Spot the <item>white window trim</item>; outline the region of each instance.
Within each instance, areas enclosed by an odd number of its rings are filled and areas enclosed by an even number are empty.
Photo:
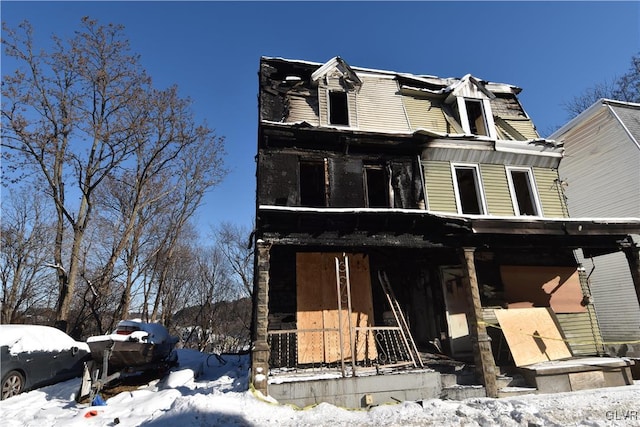
[[[517,200],[515,189],[511,173],[512,171],[527,172],[529,180],[530,191],[532,192],[535,206],[537,213],[534,217],[542,217],[543,215],[542,206],[539,197],[539,195],[535,181],[535,177],[532,168],[528,167],[524,167],[506,166],[507,178],[514,211],[515,216],[521,216],[519,206]]]
[[[497,140],[497,134],[490,104],[490,100],[486,99],[471,97],[457,96],[456,98],[458,110],[462,128],[466,134],[475,135],[482,138],[482,137]],[[481,101],[482,105],[482,110],[488,135],[478,135],[471,133],[465,100]]]
[[[480,170],[479,165],[475,164],[461,163],[451,163],[451,170],[456,202],[457,213],[461,215],[473,215],[471,214],[466,214],[462,212],[462,207],[456,173],[456,168],[461,168],[474,169],[476,176],[476,191],[480,198],[479,202],[482,212],[480,215],[488,215],[486,199],[483,187],[482,177]]]
[[[344,90],[332,89],[327,87],[325,90],[326,96],[326,126],[331,127],[347,129],[355,129],[356,127],[353,122],[357,120],[356,113],[351,111],[350,104],[351,98],[356,95],[350,91]],[[342,92],[346,94],[347,102],[347,116],[349,123],[348,125],[344,125],[334,124],[331,123],[331,110],[330,93],[332,92]]]

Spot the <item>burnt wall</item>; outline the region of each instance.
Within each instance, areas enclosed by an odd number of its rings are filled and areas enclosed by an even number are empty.
[[[416,209],[423,198],[420,170],[416,160],[409,156],[382,156],[374,154],[347,154],[331,152],[309,151],[290,149],[275,149],[273,150],[261,150],[258,159],[258,177],[257,188],[259,205],[300,206],[301,183],[300,178],[300,162],[309,161],[317,161],[326,162],[326,179],[328,183],[326,187],[326,198],[329,207],[345,208],[350,207],[365,207],[365,186],[363,178],[365,165],[377,165],[385,170],[389,177],[389,182],[393,191],[393,202],[389,207],[409,209]],[[389,192],[389,187],[375,189],[375,190]]]

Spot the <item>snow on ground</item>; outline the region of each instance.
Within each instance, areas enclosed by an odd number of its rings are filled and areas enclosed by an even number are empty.
[[[275,403],[248,390],[249,356],[226,355],[221,358],[189,350],[178,350],[179,366],[161,381],[156,381],[134,391],[121,393],[108,399],[106,407],[75,403],[74,397],[81,380],[76,379],[23,394],[0,402],[0,418],[2,426],[10,427],[25,426],[151,426],[156,427],[251,426],[437,426],[640,426],[640,381],[631,386],[566,393],[522,396],[502,399],[476,398],[459,401],[432,399],[420,403],[410,402],[381,406],[366,410],[348,410],[325,403],[303,410]]]

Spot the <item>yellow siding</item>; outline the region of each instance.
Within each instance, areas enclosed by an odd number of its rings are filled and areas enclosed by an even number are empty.
[[[568,217],[565,200],[564,199],[562,187],[559,180],[557,170],[545,168],[533,168],[534,175],[543,211],[543,217]]]
[[[593,307],[589,304],[587,312],[580,313],[560,314],[556,314],[559,323],[568,345],[574,356],[584,356],[602,354],[602,340],[596,319],[593,311]]]
[[[480,166],[484,190],[487,203],[487,207],[489,215],[508,216],[514,216],[513,205],[510,194],[505,168],[503,165],[484,164]]]
[[[540,138],[532,122],[528,119],[520,119],[502,118],[506,123],[512,127],[527,139],[536,139]]]
[[[420,128],[428,129],[436,132],[447,133],[448,131],[448,124],[440,107],[434,105],[429,99],[423,98],[417,98],[406,95],[403,96],[403,100],[410,124],[411,129],[414,130]]]
[[[457,209],[455,199],[450,163],[442,161],[426,161],[422,163],[425,176],[425,182],[427,190],[428,204],[428,209],[434,211],[456,213]]]

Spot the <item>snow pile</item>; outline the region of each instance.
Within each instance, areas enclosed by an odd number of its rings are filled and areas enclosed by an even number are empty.
[[[24,426],[151,426],[155,427],[238,426],[384,426],[564,426],[568,425],[605,426],[615,425],[640,426],[640,382],[630,386],[566,393],[522,396],[502,399],[476,398],[457,401],[433,399],[418,403],[410,402],[375,407],[369,410],[349,410],[325,403],[304,410],[271,402],[248,389],[249,357],[236,355],[219,356],[181,349],[177,351],[180,365],[166,377],[132,391],[124,392],[108,399],[106,406],[90,406],[75,403],[74,396],[81,382],[77,379],[37,390],[0,402],[3,426],[13,427]]]
[[[14,355],[20,353],[25,352],[29,353],[37,351],[62,351],[69,350],[74,347],[90,351],[86,343],[77,342],[63,332],[55,328],[46,326],[34,325],[0,325],[0,346],[8,346],[10,354]]]

